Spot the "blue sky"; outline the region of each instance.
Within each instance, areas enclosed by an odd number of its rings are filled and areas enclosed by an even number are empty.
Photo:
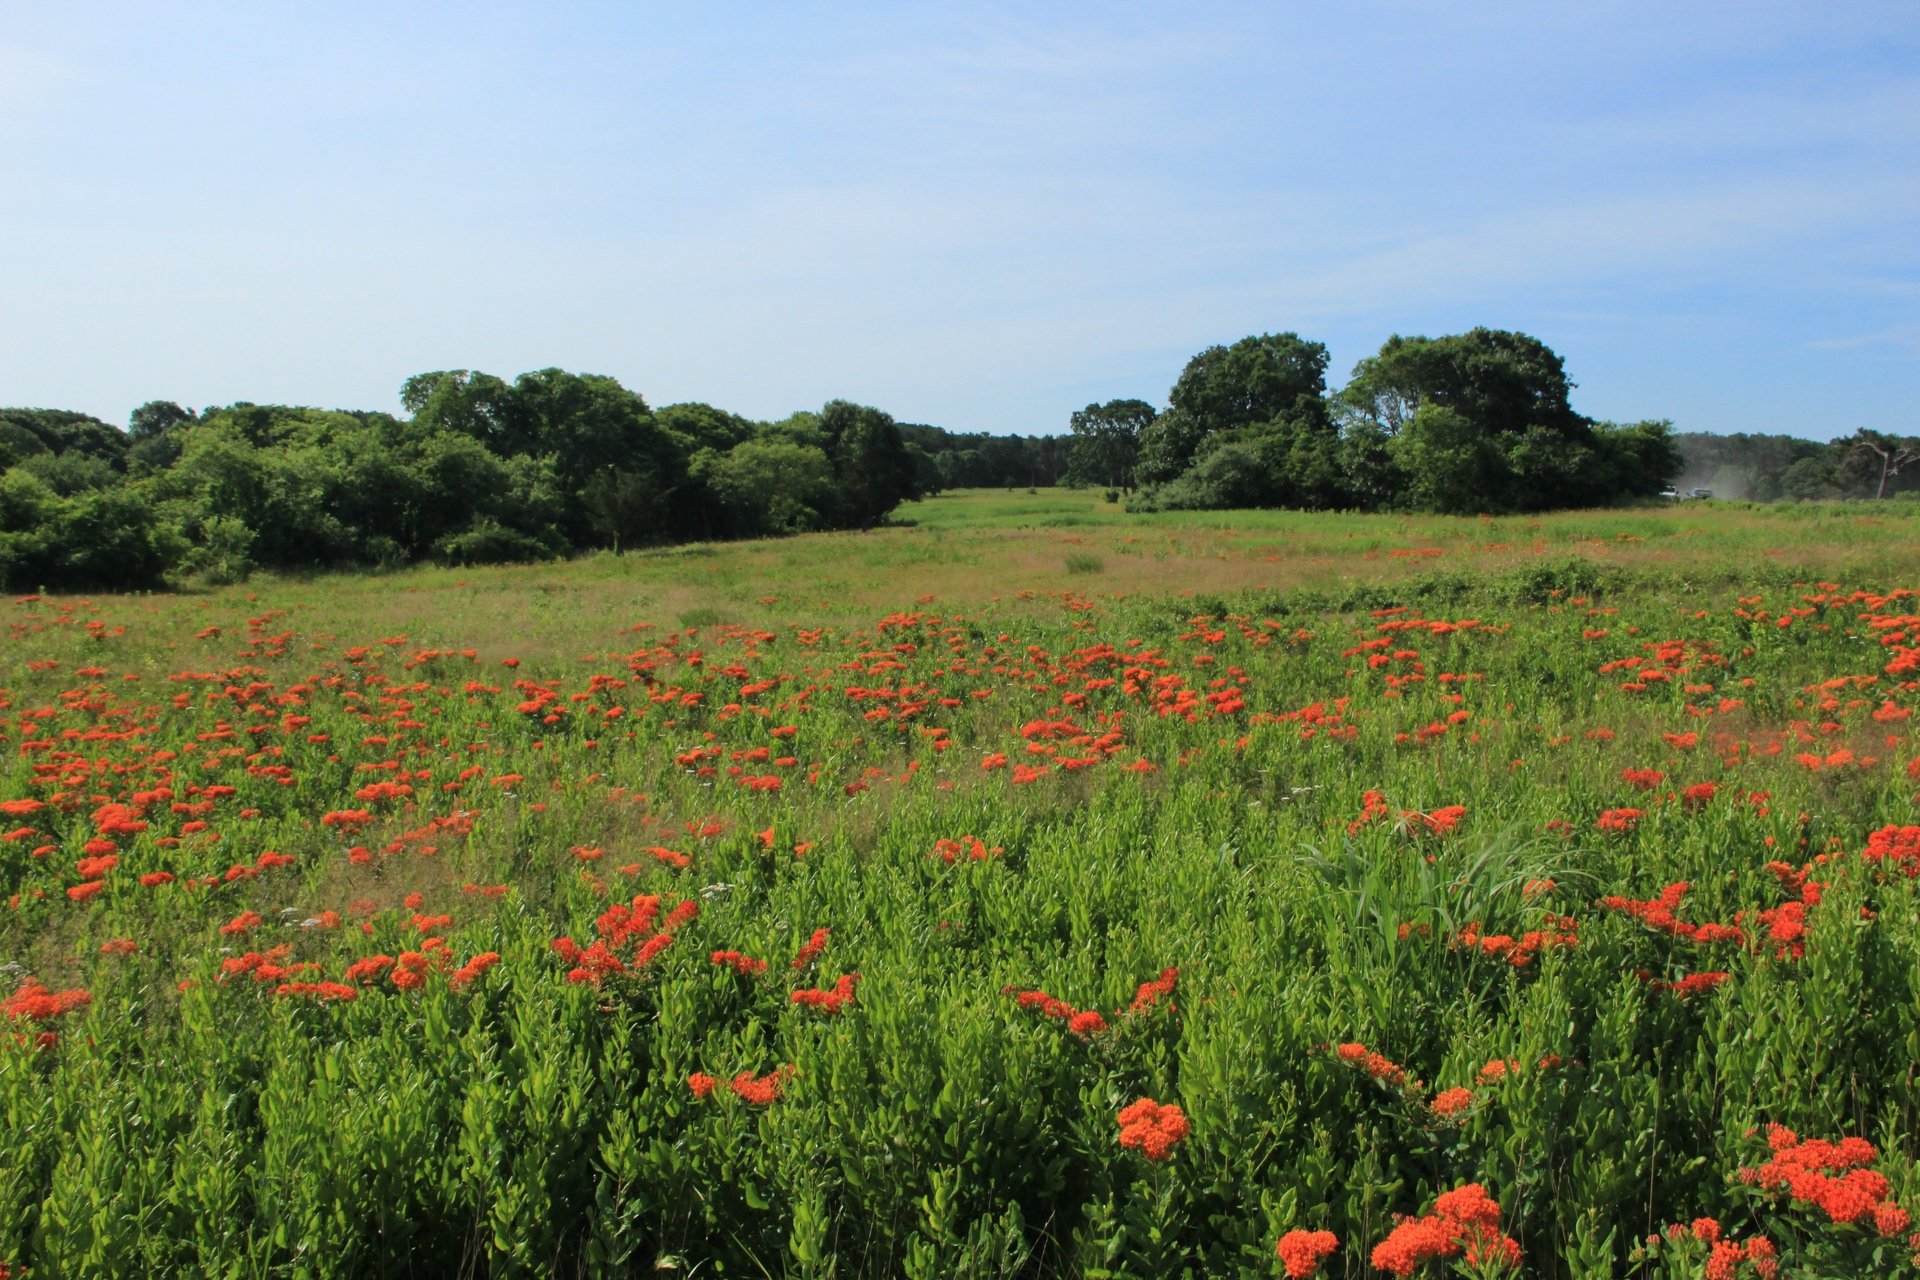
[[[1480,324],[1532,332],[1565,357],[1581,411],[1603,418],[1671,417],[1681,430],[1920,433],[1920,12],[1913,3],[771,4],[51,4],[0,0],[0,403],[84,409],[116,423],[147,398],[202,405],[241,399],[397,410],[399,382],[419,370],[466,366],[506,375],[549,365],[613,374],[657,404],[697,399],[762,418],[844,397],[954,429],[1053,433],[1085,402],[1133,395],[1157,403],[1195,351],[1253,333],[1292,330],[1329,344],[1334,385],[1391,333],[1452,333]]]

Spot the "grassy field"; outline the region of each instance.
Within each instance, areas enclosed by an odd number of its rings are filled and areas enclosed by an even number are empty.
[[[277,581],[178,596],[21,599],[7,606],[0,858],[0,1262],[34,1275],[1340,1276],[1829,1277],[1916,1273],[1907,1206],[1920,1206],[1920,742],[1920,512],[1914,504],[1746,508],[1717,504],[1495,520],[1249,513],[1127,516],[1098,492],[943,494],[877,531],[592,558],[562,565]]]

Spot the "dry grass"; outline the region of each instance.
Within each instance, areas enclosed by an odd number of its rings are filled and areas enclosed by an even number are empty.
[[[1385,584],[1437,573],[1474,576],[1576,558],[1614,569],[1645,569],[1702,581],[1751,580],[1756,568],[1843,580],[1894,581],[1920,560],[1920,504],[1746,507],[1718,505],[1478,519],[1281,512],[1125,514],[1092,493],[1045,491],[1035,495],[980,492],[945,495],[902,509],[913,525],[778,540],[680,547],[552,564],[460,569],[421,568],[385,576],[333,577],[315,583],[270,579],[189,596],[101,599],[103,615],[169,637],[184,662],[196,650],[191,633],[215,621],[232,633],[268,609],[287,613],[270,624],[316,635],[404,634],[408,647],[473,647],[488,668],[511,655],[547,661],[642,648],[661,632],[720,624],[860,626],[885,613],[935,603],[949,611],[1034,593],[1094,598],[1220,596]]]

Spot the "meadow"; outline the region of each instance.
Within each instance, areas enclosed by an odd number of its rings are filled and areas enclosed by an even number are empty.
[[[905,507],[895,528],[590,557],[566,564],[271,580],[183,594],[12,599],[0,672],[0,1274],[261,1276],[1339,1277],[1847,1277],[1920,1273],[1920,810],[1920,504],[1687,505],[1488,520],[1263,512],[1128,515],[1093,491],[951,493]]]

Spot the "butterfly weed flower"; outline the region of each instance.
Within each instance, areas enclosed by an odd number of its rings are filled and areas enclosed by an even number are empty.
[[[1354,835],[1373,822],[1386,817],[1390,811],[1383,793],[1376,790],[1369,790],[1363,793],[1362,809],[1357,817],[1347,824],[1347,834]]]
[[[34,979],[28,977],[8,1000],[0,1004],[0,1013],[10,1018],[45,1024],[73,1010],[88,1006],[93,1000],[91,993],[81,988],[55,992]]]
[[[1741,927],[1710,922],[1695,924],[1680,919],[1677,913],[1692,886],[1688,881],[1677,881],[1666,886],[1656,898],[1641,901],[1615,895],[1602,898],[1599,903],[1603,907],[1631,915],[1653,930],[1702,945],[1724,942],[1743,942],[1746,936]]]
[[[1404,1069],[1379,1053],[1370,1050],[1361,1042],[1348,1042],[1335,1046],[1334,1055],[1341,1062],[1363,1072],[1382,1085],[1392,1088],[1402,1088],[1408,1084],[1408,1076]]]
[[[1633,831],[1645,816],[1645,811],[1637,808],[1625,807],[1609,809],[1602,812],[1596,821],[1595,826],[1600,831],[1615,834],[1624,834]]]
[[[1707,1251],[1699,1273],[1704,1280],[1739,1280],[1743,1277],[1756,1277],[1760,1280],[1772,1280],[1778,1273],[1777,1250],[1768,1237],[1757,1235],[1740,1244],[1731,1239],[1716,1218],[1702,1217],[1685,1224],[1675,1222],[1663,1234],[1647,1237],[1648,1255],[1657,1258],[1674,1251],[1683,1259],[1703,1245]]]
[[[1889,824],[1869,834],[1866,846],[1862,851],[1862,858],[1883,873],[1897,872],[1909,879],[1920,878],[1920,824],[1897,825]]]
[[[1096,1011],[1087,1010],[1074,1013],[1068,1020],[1068,1028],[1071,1033],[1083,1039],[1089,1039],[1105,1032],[1109,1029],[1109,1024],[1103,1015]]]
[[[1897,1235],[1909,1225],[1908,1213],[1890,1199],[1892,1183],[1872,1166],[1880,1154],[1872,1145],[1860,1137],[1847,1137],[1835,1142],[1819,1139],[1802,1139],[1793,1131],[1777,1124],[1769,1126],[1766,1137],[1772,1156],[1757,1166],[1741,1168],[1736,1175],[1741,1182],[1769,1191],[1784,1192],[1791,1202],[1818,1207],[1836,1225],[1870,1220],[1881,1236]]]
[[[1654,989],[1667,991],[1684,1000],[1714,990],[1730,979],[1731,974],[1724,971],[1700,971],[1672,981],[1651,980],[1650,984]]]
[[[832,931],[828,928],[820,928],[815,930],[793,959],[790,966],[794,970],[802,969],[817,960],[827,947]]]
[[[1123,1148],[1138,1149],[1147,1159],[1158,1162],[1170,1158],[1174,1148],[1189,1136],[1189,1122],[1178,1105],[1158,1103],[1150,1098],[1143,1097],[1120,1111],[1117,1117],[1120,1130],[1119,1141]]]
[[[1403,1220],[1372,1250],[1371,1265],[1399,1277],[1406,1277],[1429,1260],[1463,1257],[1469,1266],[1487,1269],[1518,1266],[1521,1259],[1519,1244],[1499,1230],[1500,1208],[1479,1183],[1470,1183],[1439,1195],[1430,1214]]]
[[[75,865],[76,872],[83,880],[91,880],[101,878],[119,864],[117,855],[110,854],[91,856],[78,860]]]
[[[763,1106],[768,1105],[782,1096],[786,1083],[795,1070],[789,1063],[762,1077],[756,1077],[750,1072],[740,1072],[729,1083],[729,1089],[738,1097],[749,1104]]]
[[[977,836],[967,835],[956,839],[940,838],[935,841],[934,852],[945,865],[953,865],[960,860],[977,861],[986,861],[1004,851],[999,846],[989,847]]]
[[[1508,1059],[1492,1059],[1482,1066],[1476,1074],[1477,1082],[1484,1086],[1494,1084],[1519,1071],[1520,1067],[1518,1060]]]
[[[1177,985],[1179,971],[1177,967],[1169,967],[1162,970],[1159,976],[1139,985],[1128,1012],[1132,1014],[1144,1013],[1155,1007],[1162,1001],[1172,996]]]
[[[484,952],[475,955],[451,974],[448,981],[450,986],[456,989],[462,989],[477,980],[501,960],[501,955],[497,952]]]
[[[1482,934],[1479,921],[1470,922],[1454,938],[1453,945],[1502,960],[1516,968],[1526,967],[1543,949],[1570,948],[1577,945],[1576,920],[1547,913],[1540,929],[1526,931],[1518,937],[1506,934]]]
[[[348,965],[342,976],[347,982],[367,983],[378,981],[383,974],[395,964],[394,956],[379,954],[358,960]]]
[[[1339,1248],[1338,1238],[1330,1231],[1320,1230],[1314,1231],[1294,1229],[1279,1238],[1276,1252],[1284,1264],[1289,1280],[1306,1280],[1318,1271],[1324,1259]]]
[[[1718,1239],[1712,1242],[1710,1255],[1702,1272],[1703,1280],[1736,1280],[1741,1263],[1750,1263],[1754,1274],[1762,1280],[1771,1280],[1777,1274],[1776,1249],[1767,1237],[1756,1235],[1748,1239],[1743,1247],[1727,1239]]]
[[[219,932],[225,936],[242,936],[263,924],[263,919],[258,912],[248,910],[242,912],[226,924],[220,927]]]
[[[1466,816],[1466,807],[1462,805],[1451,805],[1429,812],[1411,810],[1403,811],[1400,818],[1400,828],[1405,835],[1416,836],[1429,835],[1442,837],[1452,834]]]
[[[1021,989],[1010,986],[1002,989],[1002,994],[1013,996],[1018,1007],[1034,1010],[1046,1017],[1070,1021],[1082,1012],[1076,1007],[1052,996],[1040,989]]]
[[[741,976],[754,977],[767,971],[768,963],[735,950],[716,950],[711,953],[710,960],[714,966],[729,968]]]
[[[823,990],[805,989],[793,991],[790,998],[793,1005],[812,1008],[828,1014],[839,1014],[854,998],[854,990],[861,977],[858,973],[850,973],[840,977],[833,988]]]
[[[1717,793],[1717,785],[1711,781],[1686,786],[1681,793],[1681,800],[1684,807],[1691,811],[1698,811],[1704,809],[1711,804]]]

